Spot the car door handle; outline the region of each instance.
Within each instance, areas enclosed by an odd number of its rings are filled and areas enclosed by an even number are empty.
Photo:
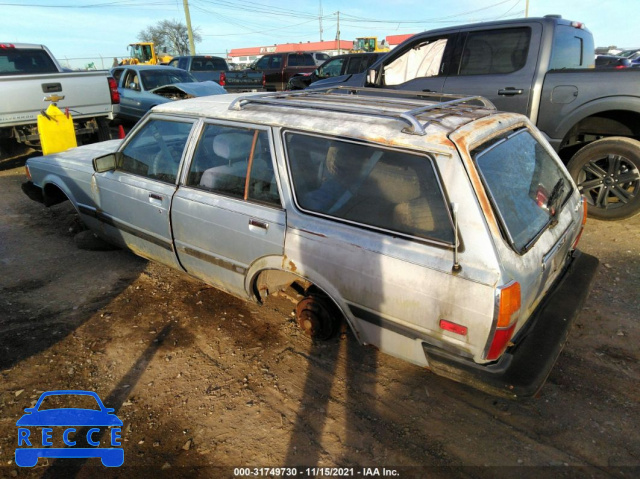
[[[153,200],[161,202],[163,201],[163,196],[154,193],[150,193],[149,196],[150,202],[154,202]]]
[[[265,233],[268,229],[268,224],[262,221],[261,221],[254,219],[250,219],[249,222],[249,229],[252,231],[261,230]]]
[[[512,96],[519,95],[523,93],[523,89],[517,89],[512,87],[508,87],[503,89],[498,90],[498,94],[500,95],[507,96]]]

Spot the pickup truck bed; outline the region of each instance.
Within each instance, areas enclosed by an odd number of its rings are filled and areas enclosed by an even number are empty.
[[[55,103],[63,111],[67,109],[73,118],[77,137],[81,143],[93,140],[104,140],[110,138],[108,120],[114,119],[114,110],[117,110],[119,100],[115,83],[107,71],[75,72],[65,72],[55,60],[45,46],[22,44],[1,44],[5,47],[0,50],[0,87],[3,99],[0,105],[0,150],[9,150],[11,144],[20,143],[38,149],[40,144],[37,128],[37,116],[51,103]]]

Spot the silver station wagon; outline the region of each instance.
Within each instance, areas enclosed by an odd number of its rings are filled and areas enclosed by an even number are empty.
[[[85,224],[101,238],[191,275],[244,299],[262,302],[270,294],[292,287],[303,296],[296,308],[298,324],[317,341],[332,336],[343,317],[359,341],[444,376],[497,395],[512,397],[532,396],[541,388],[567,339],[571,325],[589,291],[599,260],[575,249],[586,220],[585,204],[570,176],[543,136],[523,115],[498,112],[485,98],[378,90],[336,89],[253,95],[224,95],[160,104],[144,117],[124,140],[88,145],[58,154],[28,159],[26,194],[49,205],[70,199]]]

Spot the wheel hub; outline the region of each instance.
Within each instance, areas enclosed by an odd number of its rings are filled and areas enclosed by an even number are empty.
[[[298,324],[307,335],[314,339],[321,340],[328,339],[334,332],[337,318],[336,309],[330,302],[330,300],[315,296],[308,296],[301,300],[296,307],[296,316]]]

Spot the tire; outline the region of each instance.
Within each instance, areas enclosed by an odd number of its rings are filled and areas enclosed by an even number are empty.
[[[610,137],[592,142],[578,151],[571,159],[568,164],[568,169],[580,191],[587,199],[589,216],[600,220],[613,221],[632,217],[640,212],[640,141],[623,137]]]
[[[97,121],[98,128],[97,137],[99,142],[103,141],[112,140],[111,130],[107,119],[103,118],[98,118]]]

